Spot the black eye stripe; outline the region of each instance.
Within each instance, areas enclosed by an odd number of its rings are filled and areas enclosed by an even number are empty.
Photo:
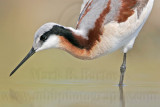
[[[51,32],[52,29],[48,31],[43,34],[40,38],[40,40],[44,42],[44,40],[45,42],[52,33],[53,35],[53,32]]]
[[[49,38],[49,36],[53,34],[62,36],[67,35],[72,35],[72,32],[69,30],[64,28],[64,27],[56,25],[54,25],[50,30],[45,32],[40,38],[40,40],[44,42],[45,41]]]
[[[79,48],[84,48],[84,47],[80,45],[73,35],[71,30],[65,28],[61,26],[55,25],[51,28],[51,29],[43,34],[40,38],[41,41],[45,42],[50,36],[54,34],[60,36],[62,36],[75,46]]]
[[[49,36],[56,33],[56,29],[54,29],[54,25],[50,30],[45,32],[40,38],[41,41],[45,42],[48,38]]]

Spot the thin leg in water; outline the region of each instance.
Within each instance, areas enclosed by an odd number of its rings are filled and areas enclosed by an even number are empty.
[[[124,76],[126,69],[126,55],[128,54],[124,53],[123,60],[123,62],[120,68],[120,72],[121,72],[119,84],[120,85],[122,86],[123,84]]]
[[[123,86],[121,85],[119,85],[120,98],[120,107],[125,107],[125,96],[123,90]]]

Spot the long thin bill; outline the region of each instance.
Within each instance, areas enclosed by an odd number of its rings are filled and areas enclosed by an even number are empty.
[[[32,48],[28,54],[26,56],[19,64],[10,74],[10,76],[12,76],[22,64],[28,60],[35,52],[34,48],[32,46]]]

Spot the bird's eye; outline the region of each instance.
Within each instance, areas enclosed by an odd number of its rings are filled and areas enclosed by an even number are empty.
[[[47,41],[47,36],[43,35],[40,37],[40,40],[44,42],[46,39]]]

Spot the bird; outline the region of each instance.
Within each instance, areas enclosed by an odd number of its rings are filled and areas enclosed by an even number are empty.
[[[117,50],[122,50],[123,54],[123,59],[122,64],[120,68],[120,76],[119,85],[124,85],[123,83],[124,79],[124,75],[126,71],[126,62],[127,52],[132,48],[137,37],[143,26],[147,20],[151,12],[155,0],[83,0],[80,13],[76,27],[77,28],[67,27],[56,23],[50,22],[43,25],[36,31],[32,47],[28,54],[10,74],[11,77],[22,64],[30,58],[34,54],[40,51],[53,48],[60,49],[66,51],[70,54],[77,58],[84,60],[91,60],[111,53]]]

